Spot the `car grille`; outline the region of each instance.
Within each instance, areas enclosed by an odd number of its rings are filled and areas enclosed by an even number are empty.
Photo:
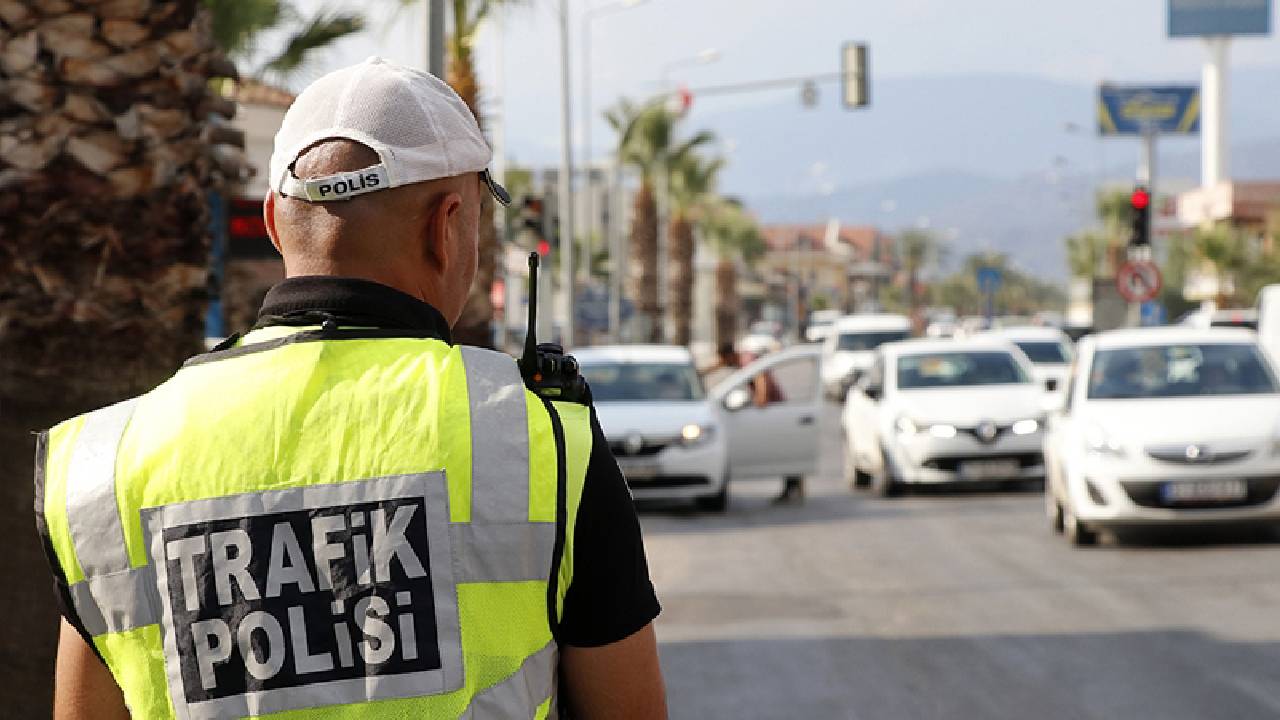
[[[1043,454],[1035,452],[1001,455],[976,455],[954,456],[932,458],[922,463],[923,468],[949,472],[957,472],[960,464],[969,461],[1017,460],[1021,468],[1025,469],[1043,465]]]
[[[608,444],[614,457],[643,457],[656,455],[673,443],[669,441],[654,441],[646,440],[639,450],[635,452],[628,450],[626,442],[612,442]]]
[[[659,477],[640,479],[626,479],[629,485],[636,488],[669,488],[712,485],[712,481],[709,477],[698,475],[664,475]]]
[[[1137,480],[1121,481],[1121,485],[1131,500],[1139,506],[1153,508],[1198,509],[1212,509],[1255,506],[1269,502],[1275,495],[1280,485],[1280,476],[1246,478],[1247,488],[1247,496],[1241,500],[1223,501],[1208,501],[1191,503],[1181,502],[1171,504],[1162,500],[1160,488],[1165,481],[1153,480]]]
[[[1176,444],[1174,445],[1152,446],[1146,448],[1147,454],[1154,459],[1163,462],[1188,465],[1209,465],[1233,462],[1247,458],[1253,451],[1243,450],[1215,452],[1209,447],[1197,445]],[[1194,451],[1188,452],[1193,447]]]

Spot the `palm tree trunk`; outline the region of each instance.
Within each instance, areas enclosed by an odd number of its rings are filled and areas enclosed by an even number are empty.
[[[45,559],[32,525],[32,431],[157,385],[202,346],[209,249],[207,192],[243,169],[239,155],[227,146],[210,147],[203,137],[210,113],[226,106],[209,88],[209,77],[230,72],[225,59],[213,49],[199,0],[153,3],[143,1],[110,3],[5,3],[0,39],[0,82],[7,87],[0,99],[0,369],[0,487],[4,487],[0,525],[11,530],[0,570],[8,581],[6,630],[0,637],[0,686],[6,717],[48,717],[57,622]],[[112,34],[124,28],[131,34],[127,43]]]
[[[492,330],[494,311],[491,296],[501,249],[495,224],[496,202],[486,192],[482,197],[479,231],[477,272],[461,316],[453,331],[453,340],[459,343],[492,348],[493,342]],[[450,39],[451,57],[446,73],[448,84],[457,92],[483,128],[483,119],[479,109],[479,88],[471,45],[477,27],[466,19],[468,1],[454,0],[454,14],[455,37]]]
[[[715,344],[717,349],[733,344],[737,336],[739,321],[739,302],[737,290],[737,269],[735,261],[728,258],[721,258],[716,268]]]
[[[643,181],[633,200],[633,214],[630,235],[631,256],[628,275],[629,293],[634,300],[639,327],[638,337],[644,342],[658,342],[661,334],[658,313],[658,274],[657,217],[656,199],[649,181]]]
[[[690,343],[694,280],[694,269],[693,265],[695,249],[694,227],[682,213],[677,213],[671,223],[669,235],[671,239],[669,264],[670,292],[673,324],[673,344],[686,346]]]

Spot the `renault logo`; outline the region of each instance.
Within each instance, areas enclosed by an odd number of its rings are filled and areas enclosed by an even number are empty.
[[[985,421],[978,424],[975,430],[976,435],[981,441],[989,443],[995,440],[999,431],[997,426],[993,422]]]
[[[1189,462],[1195,462],[1203,459],[1207,460],[1209,454],[1207,448],[1199,445],[1189,445],[1185,448],[1184,455]]]

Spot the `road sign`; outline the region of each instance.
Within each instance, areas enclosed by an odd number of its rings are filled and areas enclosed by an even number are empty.
[[[1170,37],[1178,37],[1220,35],[1268,35],[1270,31],[1270,0],[1168,0],[1168,31]]]
[[[1141,135],[1152,132],[1162,134],[1197,134],[1200,129],[1200,89],[1195,86],[1124,86],[1105,83],[1100,86],[1098,102],[1098,126],[1100,135]]]
[[[1000,269],[995,267],[979,267],[977,271],[976,277],[979,288],[981,292],[990,294],[997,292],[1002,283],[1002,274]]]
[[[1117,276],[1117,288],[1120,293],[1129,303],[1144,303],[1153,299],[1157,296],[1162,287],[1162,279],[1160,271],[1154,263],[1147,261],[1131,261],[1126,263],[1121,267]]]
[[[1145,327],[1160,326],[1165,324],[1167,319],[1167,312],[1165,306],[1161,303],[1157,301],[1148,301],[1141,304],[1140,309],[1140,324]]]

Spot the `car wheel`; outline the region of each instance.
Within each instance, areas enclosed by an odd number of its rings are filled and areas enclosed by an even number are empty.
[[[886,452],[881,448],[882,459],[879,470],[872,475],[871,485],[874,492],[881,497],[887,498],[900,496],[904,490],[903,485],[896,477]]]
[[[1097,532],[1080,521],[1071,510],[1068,503],[1063,506],[1062,517],[1064,533],[1069,543],[1074,546],[1079,547],[1093,546],[1097,543],[1098,537]]]
[[[850,448],[846,447],[843,453],[844,462],[843,465],[845,482],[848,483],[851,489],[866,488],[871,482],[871,478],[870,474],[860,470]]]
[[[726,472],[724,481],[719,492],[713,495],[700,497],[696,498],[695,502],[697,507],[700,511],[709,512],[722,513],[726,511],[729,503],[729,491],[730,481]]]

